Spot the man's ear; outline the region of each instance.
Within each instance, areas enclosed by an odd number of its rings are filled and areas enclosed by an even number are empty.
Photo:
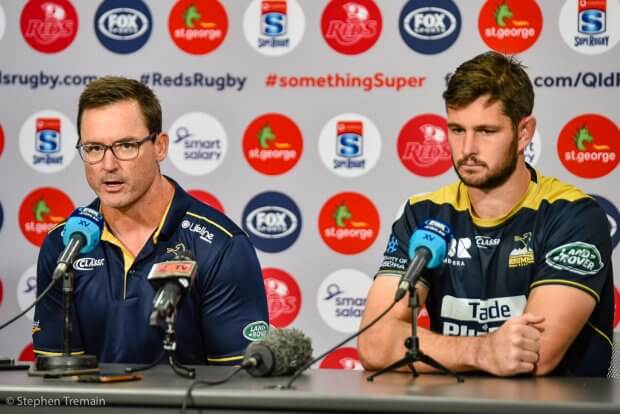
[[[157,161],[162,161],[166,158],[169,147],[169,136],[164,132],[160,132],[157,137],[154,143],[155,153]]]
[[[536,130],[536,119],[533,115],[529,115],[529,116],[522,118],[517,127],[517,133],[518,151],[522,153],[533,138]]]

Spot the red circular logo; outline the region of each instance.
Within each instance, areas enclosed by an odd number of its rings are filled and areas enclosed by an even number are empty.
[[[3,299],[3,283],[1,277],[0,279],[0,306],[2,305]]]
[[[382,19],[380,11],[374,1],[370,0],[333,0],[328,3],[323,12],[321,20],[321,28],[323,36],[328,45],[341,54],[351,55],[363,53],[374,45],[379,38],[382,28]]]
[[[55,53],[63,50],[71,44],[77,34],[78,28],[78,18],[74,6],[67,0],[31,0],[26,2],[21,14],[20,24],[22,34],[27,43],[34,49],[40,52],[47,53]]]
[[[33,344],[29,342],[22,350],[18,358],[19,361],[24,361],[33,362],[35,359],[35,357],[33,349]]]
[[[63,222],[74,210],[74,205],[71,199],[63,192],[55,188],[47,187],[43,187],[35,190],[28,194],[22,202],[20,207],[18,216],[20,229],[27,240],[37,246],[41,246],[45,237],[50,229],[59,223]]]
[[[480,10],[478,24],[480,35],[489,48],[504,54],[514,54],[522,52],[531,47],[538,39],[542,30],[543,20],[541,11],[536,1],[532,0],[487,0]]]
[[[302,294],[297,282],[291,275],[282,270],[274,268],[266,268],[262,270],[268,304],[270,324],[277,328],[284,328],[290,325],[297,317],[301,308],[302,300]]]
[[[363,367],[361,363],[356,349],[351,347],[344,347],[337,349],[325,357],[320,364],[320,369],[335,369],[358,370],[363,370]]]
[[[175,44],[184,51],[191,54],[206,54],[216,49],[224,40],[226,36],[228,28],[228,18],[225,10],[218,0],[178,0],[170,12],[168,25],[170,34]]]
[[[615,169],[619,162],[620,132],[616,124],[607,118],[597,114],[584,114],[573,119],[564,126],[559,136],[557,146],[559,158],[566,169],[575,175],[585,178],[598,178],[606,175]]]
[[[343,192],[332,197],[322,207],[319,217],[319,232],[324,242],[332,249],[343,254],[357,254],[369,248],[378,236],[380,223],[379,215],[375,206],[370,200],[361,194],[353,192]]]
[[[4,149],[4,133],[1,123],[0,126],[0,155],[1,157]]]
[[[203,202],[209,205],[219,211],[224,213],[224,209],[221,203],[215,196],[208,192],[201,190],[189,190],[188,193],[189,194],[198,200]]]
[[[275,113],[269,113],[260,116],[252,121],[245,131],[243,141],[243,150],[247,162],[258,172],[269,175],[276,175],[285,173],[294,167],[301,157],[303,142],[301,131],[294,121],[284,115]]]
[[[614,286],[614,316],[613,327],[615,328],[617,327],[619,322],[620,322],[620,292],[618,288]]]
[[[399,134],[397,145],[397,150],[401,161],[408,170],[417,175],[428,177],[436,176],[445,173],[452,165],[452,161],[450,149],[447,137],[447,121],[443,117],[432,114],[424,114],[415,117],[410,120],[404,125]]]
[[[430,329],[430,317],[427,310],[426,306],[425,305],[421,307],[419,311],[417,321],[418,319],[418,326],[426,329]]]

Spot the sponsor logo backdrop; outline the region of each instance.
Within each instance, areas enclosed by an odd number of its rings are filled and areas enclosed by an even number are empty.
[[[269,298],[272,326],[300,328],[312,337],[317,354],[357,329],[371,278],[380,263],[394,216],[408,196],[429,191],[455,180],[446,139],[445,111],[441,96],[448,78],[460,62],[488,49],[518,53],[535,84],[538,130],[526,158],[544,173],[576,185],[602,202],[617,246],[620,197],[618,166],[620,146],[617,98],[620,86],[620,0],[505,1],[461,0],[123,0],[88,1],[64,0],[0,1],[0,239],[0,322],[17,313],[34,298],[36,257],[47,230],[94,197],[84,178],[82,164],[73,147],[76,139],[75,118],[78,97],[85,84],[99,76],[113,74],[136,78],[154,88],[164,109],[164,128],[171,136],[170,155],[161,168],[196,197],[225,212],[247,232],[256,245]],[[31,359],[31,314],[1,333],[0,355]],[[323,360],[321,368],[361,368],[352,342]],[[466,261],[472,250],[491,242],[456,238],[451,250],[453,261]],[[617,274],[615,285],[620,286],[620,257],[616,246],[613,259]],[[99,266],[105,263],[80,262],[79,266]],[[424,310],[421,319],[429,324]]]

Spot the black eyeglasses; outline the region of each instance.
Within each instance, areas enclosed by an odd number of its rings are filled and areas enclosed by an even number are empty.
[[[159,133],[152,133],[140,140],[121,140],[109,145],[98,143],[77,144],[76,147],[83,161],[94,164],[102,161],[105,156],[106,151],[110,149],[115,157],[119,160],[128,161],[138,157],[141,145],[148,141],[154,141]]]

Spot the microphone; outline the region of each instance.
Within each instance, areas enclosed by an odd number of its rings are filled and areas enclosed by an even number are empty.
[[[152,286],[156,291],[153,301],[153,307],[149,321],[150,326],[158,326],[162,320],[168,316],[175,310],[187,291],[190,289],[197,272],[197,262],[191,253],[187,251],[175,252],[174,258],[153,265],[147,277]]]
[[[299,330],[293,328],[283,329],[270,328],[268,332],[262,340],[252,343],[247,347],[241,367],[245,369],[249,374],[255,377],[274,376],[283,376],[292,374],[311,360],[313,351],[312,347],[311,340]]]
[[[70,269],[79,253],[83,254],[91,252],[96,247],[100,240],[103,228],[104,220],[100,213],[88,207],[78,207],[71,215],[66,222],[63,234],[63,242],[66,247],[58,258],[56,267],[53,273],[52,280],[56,280],[62,277]]]
[[[410,286],[415,286],[421,275],[423,268],[433,269],[438,267],[443,261],[446,255],[448,244],[452,237],[451,227],[440,221],[432,219],[427,219],[415,230],[410,239],[408,252],[411,262],[401,280],[395,294],[395,302],[399,301],[409,289]]]

